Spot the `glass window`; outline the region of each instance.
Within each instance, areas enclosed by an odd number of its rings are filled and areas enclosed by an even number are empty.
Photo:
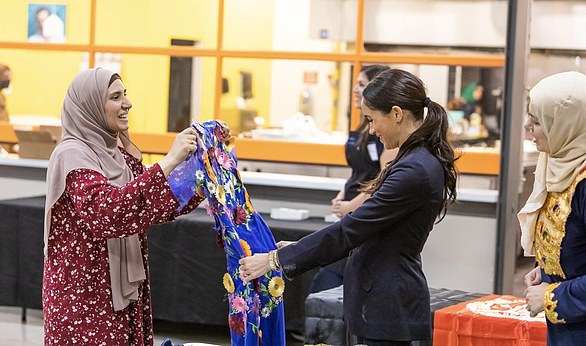
[[[228,123],[235,133],[242,133],[247,137],[329,143],[343,143],[348,130],[351,74],[350,64],[322,61],[267,60],[258,59],[224,59],[223,76],[228,87],[226,93],[222,95],[220,117]]]
[[[127,94],[133,105],[129,119],[131,131],[155,133],[175,132],[184,129],[194,120],[207,120],[212,118],[215,87],[215,68],[216,64],[214,58],[197,57],[177,58],[165,56],[126,54],[110,54],[111,60],[100,61],[96,56],[96,66],[104,66],[119,72],[127,90]]]
[[[500,118],[502,110],[502,103],[504,84],[504,67],[460,66],[400,64],[393,64],[389,67],[408,71],[419,77],[425,85],[428,97],[435,102],[440,104],[447,110],[451,130],[455,140],[461,145],[479,145],[492,144],[493,140],[500,138]]]
[[[11,93],[6,96],[7,107],[12,122],[21,117],[33,116],[55,118],[60,118],[63,101],[67,88],[74,76],[79,72],[83,59],[83,54],[78,52],[31,51],[26,50],[0,49],[1,63],[9,66],[12,73],[10,84]]]

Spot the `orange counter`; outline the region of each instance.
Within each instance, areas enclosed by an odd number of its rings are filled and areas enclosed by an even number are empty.
[[[236,142],[235,148],[239,159],[248,160],[331,165],[346,166],[344,151],[344,146],[339,144],[324,144],[284,141],[239,138]],[[462,173],[488,175],[499,175],[500,153],[494,149],[469,149],[459,150],[460,157],[456,162],[458,170]],[[145,153],[158,154],[165,154],[172,145],[175,134],[171,133],[160,134],[138,133],[130,133],[135,144]],[[18,143],[11,124],[0,123],[0,143]]]

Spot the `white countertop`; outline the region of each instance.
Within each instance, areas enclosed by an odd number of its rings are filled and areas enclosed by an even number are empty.
[[[16,156],[11,155],[7,157],[0,157],[0,166],[22,167],[23,168],[35,168],[48,169],[48,160],[31,159],[25,158],[19,158]]]

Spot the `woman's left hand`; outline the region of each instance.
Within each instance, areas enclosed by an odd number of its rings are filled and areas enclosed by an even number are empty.
[[[546,288],[550,284],[546,283],[541,283],[541,284],[528,287],[524,293],[527,304],[527,309],[530,313],[530,317],[534,317],[542,311],[544,310],[544,301]]]
[[[269,258],[267,253],[263,253],[261,254],[256,254],[252,256],[246,257],[239,260],[240,267],[239,268],[239,275],[241,279],[245,284],[251,280],[259,277],[270,271]]]

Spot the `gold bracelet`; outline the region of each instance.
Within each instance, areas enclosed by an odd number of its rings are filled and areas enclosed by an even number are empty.
[[[280,270],[281,269],[280,260],[279,262],[278,252],[277,250],[273,250],[274,254],[274,259],[273,259],[275,266],[276,270]]]
[[[276,268],[274,260],[274,254],[275,250],[270,250],[268,254],[268,260],[270,269],[274,271]]]

